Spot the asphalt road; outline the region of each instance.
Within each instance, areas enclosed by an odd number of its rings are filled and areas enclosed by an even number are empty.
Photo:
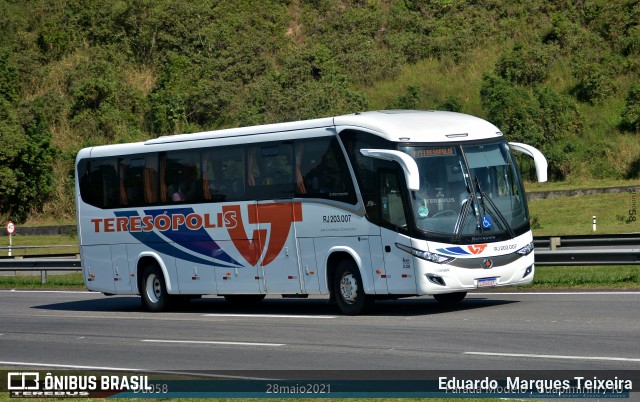
[[[192,303],[188,310],[154,314],[143,311],[138,297],[106,296],[85,292],[0,291],[0,367],[29,366],[133,369],[190,372],[198,370],[384,370],[463,370],[587,370],[640,370],[640,292],[592,293],[474,293],[455,309],[442,309],[429,297],[380,302],[367,316],[345,317],[324,299],[288,300],[269,298],[255,308],[235,308],[220,298],[206,298]]]

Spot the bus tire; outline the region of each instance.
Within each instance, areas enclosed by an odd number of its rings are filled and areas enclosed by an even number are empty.
[[[339,262],[334,277],[334,284],[333,288],[335,295],[335,299],[341,312],[346,315],[357,315],[363,313],[373,301],[372,297],[365,294],[362,279],[356,264],[351,259],[346,259]]]
[[[437,302],[441,305],[445,307],[449,307],[457,304],[461,302],[466,296],[467,292],[454,292],[456,293],[437,294],[433,296]]]
[[[265,294],[251,294],[247,295],[224,295],[225,300],[229,303],[237,306],[241,306],[245,307],[250,306],[254,306],[258,304],[265,298]]]
[[[161,270],[156,264],[148,264],[143,268],[141,288],[140,291],[142,303],[146,309],[152,312],[159,312],[167,310],[170,304],[170,296],[167,292],[166,283]]]

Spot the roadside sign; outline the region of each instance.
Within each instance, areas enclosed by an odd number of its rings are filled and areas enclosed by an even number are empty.
[[[13,222],[9,221],[6,226],[6,230],[9,235],[12,235],[15,231],[15,225]]]

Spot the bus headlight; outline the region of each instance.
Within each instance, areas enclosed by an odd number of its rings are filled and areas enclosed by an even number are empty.
[[[434,263],[441,264],[447,263],[452,261],[456,258],[452,257],[446,256],[439,254],[421,250],[413,248],[397,243],[394,244],[400,249],[417,257]]]
[[[534,249],[534,245],[533,241],[522,248],[516,251],[519,254],[523,256],[525,256],[531,253]]]

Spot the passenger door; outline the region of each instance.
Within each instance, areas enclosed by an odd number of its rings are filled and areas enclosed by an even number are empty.
[[[294,223],[302,217],[302,203],[289,201],[283,202],[268,202],[264,201],[257,204],[257,213],[260,230],[267,235],[263,244],[262,259],[260,264],[263,269],[267,293],[298,294],[302,292],[302,280],[297,255],[298,255],[295,234]]]
[[[406,209],[408,205],[406,198],[406,189],[403,176],[399,170],[379,169],[379,184],[381,212],[380,220],[381,230],[381,236],[384,260],[384,273],[386,277],[387,289],[390,294],[416,294],[415,270],[413,264],[413,257],[408,253],[399,249],[397,245],[411,248],[411,241],[408,230],[408,216]]]

